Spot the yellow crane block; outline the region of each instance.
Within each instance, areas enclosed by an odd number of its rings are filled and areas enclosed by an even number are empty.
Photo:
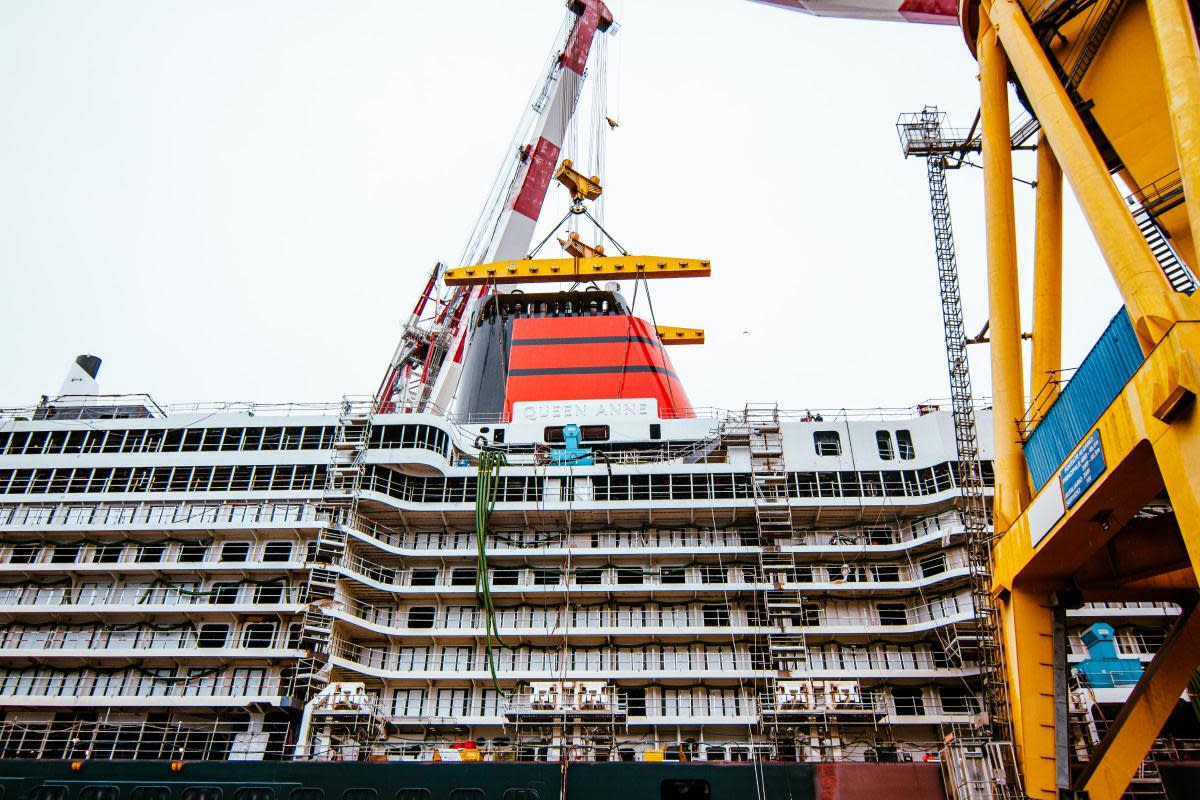
[[[627,255],[583,258],[529,259],[501,262],[495,262],[449,269],[444,272],[443,279],[447,286],[482,284],[503,284],[569,281],[618,280],[645,278],[667,278],[706,277],[711,274],[711,261],[647,255]]]
[[[682,345],[703,344],[705,340],[705,334],[703,329],[697,329],[658,325],[656,331],[663,345]]]

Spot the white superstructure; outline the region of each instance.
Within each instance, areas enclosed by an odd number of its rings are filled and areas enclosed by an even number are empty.
[[[782,759],[918,759],[948,732],[978,723],[978,672],[972,654],[974,624],[955,481],[954,439],[948,412],[929,406],[906,413],[787,413],[769,407],[675,419],[610,414],[466,425],[433,414],[371,414],[371,404],[349,401],[326,408],[243,406],[160,409],[147,399],[95,397],[4,412],[0,427],[0,754],[15,755],[169,758],[455,758],[468,740],[488,758],[675,758],[742,761],[754,753]],[[475,491],[480,445],[505,452],[482,562],[477,548]],[[1102,611],[1124,643],[1150,640],[1172,610],[1154,606]],[[579,424],[598,454],[594,465],[554,466],[544,462],[562,424]],[[493,607],[493,681],[478,574],[483,562]]]

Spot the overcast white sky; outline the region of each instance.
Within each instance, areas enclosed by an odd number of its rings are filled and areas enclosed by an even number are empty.
[[[211,400],[312,401],[373,392],[433,261],[457,259],[563,16],[557,0],[421,2],[322,2],[299,0],[9,2],[0,9],[0,405],[26,404],[57,390],[69,361],[84,351],[103,356],[102,389],[151,393],[160,403]],[[738,0],[618,0],[610,4],[622,26],[609,50],[610,112],[621,125],[608,139],[607,226],[629,251],[712,259],[714,278],[652,284],[658,322],[707,329],[708,345],[671,351],[695,404],[730,407],[771,399],[791,408],[900,406],[948,393],[924,165],[902,159],[894,128],[896,115],[935,102],[965,127],[978,108],[976,67],[957,28],[819,19]],[[1078,362],[1120,303],[1077,212],[1067,219],[1065,363]],[[952,176],[951,191],[969,328],[986,320],[980,172],[965,170]],[[1025,273],[1030,268],[1032,189],[1016,186]],[[988,393],[987,350],[972,348],[977,394]],[[1016,173],[1033,177],[1032,157],[1021,157]]]

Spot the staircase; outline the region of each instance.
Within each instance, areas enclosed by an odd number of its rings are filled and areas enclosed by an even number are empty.
[[[300,703],[308,703],[328,684],[330,670],[328,664],[333,641],[333,619],[327,611],[337,595],[338,573],[335,568],[342,564],[346,554],[348,537],[344,526],[352,521],[365,470],[365,456],[369,445],[373,404],[344,398],[341,407],[336,435],[333,443],[319,510],[327,520],[309,551],[306,561],[307,577],[305,596],[306,606],[302,622],[301,646],[308,654],[296,665],[295,694]]]
[[[1158,224],[1154,215],[1145,205],[1138,204],[1133,207],[1133,215],[1138,227],[1173,289],[1178,292],[1190,295],[1197,290],[1196,281],[1188,267],[1184,264]]]
[[[766,703],[773,704],[777,695],[777,682],[805,669],[807,665],[807,647],[804,635],[799,629],[806,616],[801,592],[784,588],[788,582],[794,582],[795,558],[781,547],[781,542],[790,540],[794,532],[793,528],[778,404],[748,404],[745,408],[742,423],[727,430],[726,441],[734,444],[745,443],[749,450],[751,487],[759,543],[759,569],[762,581],[767,584],[762,596],[763,620],[769,631],[765,638],[769,673],[763,697]],[[778,746],[782,745],[777,714],[772,716],[770,726],[762,716],[764,733],[772,736]]]

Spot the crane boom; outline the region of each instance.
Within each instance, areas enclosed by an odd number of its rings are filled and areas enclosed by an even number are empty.
[[[614,19],[603,0],[567,0],[568,12],[574,16],[564,42],[530,108],[536,117],[528,143],[509,157],[517,160],[504,195],[504,205],[493,225],[489,219],[480,222],[492,230],[470,264],[523,258],[527,253],[583,84],[587,62],[596,34],[610,29]],[[453,288],[429,332],[412,322],[406,326],[375,400],[382,411],[395,410],[397,397],[405,391],[409,376],[416,372],[420,386],[414,410],[423,410],[430,403],[446,409],[454,391],[471,327],[462,321],[471,319],[472,309],[487,290],[484,286],[463,286]]]

